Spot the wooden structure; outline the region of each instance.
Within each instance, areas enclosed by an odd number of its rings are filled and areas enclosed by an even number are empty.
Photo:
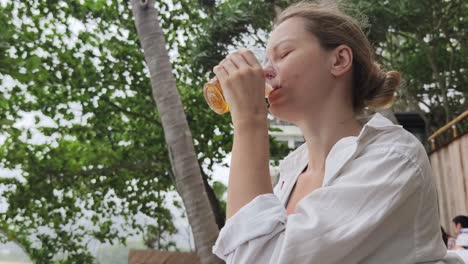
[[[468,121],[468,111],[465,112],[434,133],[429,138],[431,145],[432,151],[430,155],[430,160],[436,180],[438,195],[440,218],[442,226],[449,232],[453,234],[454,232],[451,220],[458,215],[468,215],[468,130],[461,133],[457,132],[456,126],[464,121]],[[440,146],[437,145],[437,138],[447,131],[451,132],[452,139]]]
[[[201,264],[200,260],[197,254],[193,253],[177,252],[162,251],[154,250],[136,250],[132,249],[129,253],[128,258],[128,263],[131,264]]]

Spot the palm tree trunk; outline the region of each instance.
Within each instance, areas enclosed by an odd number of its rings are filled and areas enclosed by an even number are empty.
[[[214,192],[213,188],[209,185],[208,181],[208,177],[204,172],[202,168],[200,167],[205,188],[206,191],[215,217],[216,223],[219,229],[221,229],[224,227],[226,219],[225,218],[226,212],[222,210],[220,203]]]
[[[165,43],[164,36],[159,23],[157,11],[154,6],[154,0],[132,0],[132,7],[139,39],[144,52],[145,60],[150,72],[153,96],[160,114],[173,172],[177,189],[184,203],[192,230],[197,251],[202,263],[223,263],[211,251],[219,232],[205,189],[193,143],[191,134],[177,89]]]

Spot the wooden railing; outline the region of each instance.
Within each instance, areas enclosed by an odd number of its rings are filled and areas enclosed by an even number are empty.
[[[428,138],[431,143],[432,152],[430,154],[430,159],[432,168],[436,183],[438,195],[438,204],[441,224],[449,233],[454,233],[453,226],[451,220],[458,215],[468,215],[468,166],[465,165],[468,164],[468,133],[466,133],[466,129],[461,122],[468,117],[468,110],[457,117],[438,130]],[[450,132],[451,129],[451,136],[442,146],[435,143],[440,143],[442,134],[446,132]]]
[[[468,117],[468,110],[467,110],[461,114],[438,130],[429,137],[428,140],[431,144],[431,150],[434,151],[437,147],[436,143],[436,139],[445,132],[451,129],[453,138],[457,138],[459,136],[457,130],[456,125],[461,122],[466,118]]]

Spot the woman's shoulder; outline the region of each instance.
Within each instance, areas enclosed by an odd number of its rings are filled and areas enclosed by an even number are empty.
[[[371,147],[384,147],[392,146],[396,151],[409,150],[415,150],[420,151],[425,149],[422,144],[418,138],[408,131],[401,126],[396,126],[392,129],[385,130],[378,133],[374,133],[374,136],[370,142],[369,142]]]
[[[367,139],[367,142],[363,142],[362,154],[365,154],[371,152],[379,151],[385,154],[389,154],[394,153],[413,161],[417,163],[426,162],[428,161],[426,149],[418,138],[411,133],[400,126],[399,126],[392,129],[381,131],[374,133],[371,137]]]
[[[397,153],[410,158],[419,157],[423,158],[427,156],[425,148],[418,138],[398,124],[393,123],[390,119],[379,113],[375,113],[365,124],[357,140],[358,150],[363,153],[379,150],[388,153]]]
[[[423,185],[431,182],[432,171],[427,153],[421,142],[412,134],[400,126],[390,129],[378,131],[369,134],[369,138],[363,141],[349,164],[347,168],[352,170],[357,173],[361,173],[363,178],[372,171],[372,174],[394,173],[391,179],[397,176],[400,178],[404,174],[408,175],[407,179],[416,181]]]
[[[329,185],[345,184],[366,183],[376,187],[379,186],[385,189],[389,183],[394,184],[397,182],[402,186],[408,184],[412,186],[426,186],[429,178],[425,176],[430,172],[430,166],[425,151],[416,138],[402,128],[376,132],[365,142],[358,143],[357,151],[350,158],[336,175],[330,177]]]

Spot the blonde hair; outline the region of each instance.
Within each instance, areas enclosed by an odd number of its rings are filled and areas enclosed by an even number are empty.
[[[275,27],[290,18],[295,17],[305,18],[306,22],[306,30],[318,38],[322,48],[329,50],[333,49],[341,45],[347,45],[353,50],[353,78],[352,95],[354,112],[359,113],[367,106],[377,109],[382,109],[391,107],[394,101],[396,91],[399,89],[401,80],[399,71],[385,71],[383,67],[376,61],[375,53],[369,41],[360,24],[357,20],[341,11],[337,3],[321,3],[299,2],[282,11],[275,21]]]

